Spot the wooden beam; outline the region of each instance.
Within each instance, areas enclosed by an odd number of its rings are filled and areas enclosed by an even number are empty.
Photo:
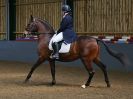
[[[10,19],[9,8],[10,10],[9,5],[9,0],[6,0],[6,34],[7,32],[6,39],[9,40],[10,40]]]

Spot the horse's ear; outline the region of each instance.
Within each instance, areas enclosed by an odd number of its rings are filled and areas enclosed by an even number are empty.
[[[34,16],[30,15],[30,22],[32,22],[34,18],[32,17]]]

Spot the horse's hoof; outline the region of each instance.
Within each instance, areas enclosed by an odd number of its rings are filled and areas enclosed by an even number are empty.
[[[27,83],[29,80],[26,79],[24,82],[25,83]]]
[[[109,84],[106,86],[109,88],[112,86]]]
[[[51,84],[52,86],[56,84],[52,82]]]
[[[82,85],[81,87],[85,89],[86,87],[86,85]]]
[[[53,81],[51,84],[52,86],[56,84],[56,81]]]

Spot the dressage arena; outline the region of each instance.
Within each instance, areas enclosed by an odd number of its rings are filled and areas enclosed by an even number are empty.
[[[16,62],[0,61],[0,99],[133,99],[133,78],[132,80],[133,73],[123,72],[113,71],[109,71],[109,76],[112,86],[111,88],[107,88],[103,78],[103,73],[99,70],[101,69],[96,69],[96,73],[92,82],[91,87],[87,87],[86,89],[81,88],[81,86],[86,80],[88,76],[86,70],[82,67],[78,67],[78,69],[75,65],[74,67],[68,66],[61,66],[57,64],[56,67],[56,76],[57,84],[54,86],[50,86],[51,78],[50,70],[49,66],[44,64],[39,67],[35,72],[32,77],[29,83],[25,84],[24,80],[32,65],[33,64],[27,63]]]
[[[29,21],[30,15],[47,21],[55,30],[59,29],[62,16],[61,8],[63,4],[67,4],[71,7],[73,15],[73,20],[74,28],[75,32],[79,35],[87,35],[95,37],[107,42],[110,48],[114,50],[114,51],[123,52],[127,55],[132,63],[133,57],[132,53],[133,49],[133,0],[0,0],[0,99],[133,99],[133,67],[127,67],[127,71],[118,61],[110,56],[105,49],[101,43],[100,45],[100,57],[102,61],[106,64],[108,69],[109,79],[111,83],[111,88],[107,88],[104,79],[103,72],[98,68],[95,69],[96,72],[92,81],[91,86],[84,89],[80,87],[85,83],[88,78],[88,74],[84,67],[77,62],[68,65],[62,64],[62,65],[57,62],[56,67],[56,80],[57,84],[55,86],[51,86],[50,84],[52,80],[50,68],[47,63],[42,65],[36,69],[28,83],[24,83],[24,81],[31,68],[38,57],[37,52],[37,36],[29,35],[29,37],[25,37],[23,33],[24,30]]]

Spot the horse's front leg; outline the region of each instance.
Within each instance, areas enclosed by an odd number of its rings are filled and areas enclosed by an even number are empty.
[[[25,80],[25,84],[28,80],[29,82],[29,80],[31,77],[31,76],[37,67],[45,61],[45,59],[40,57],[32,67],[30,71]]]
[[[52,79],[52,83],[50,84],[55,85],[56,84],[55,75],[55,60],[49,60],[49,62],[51,70]]]

